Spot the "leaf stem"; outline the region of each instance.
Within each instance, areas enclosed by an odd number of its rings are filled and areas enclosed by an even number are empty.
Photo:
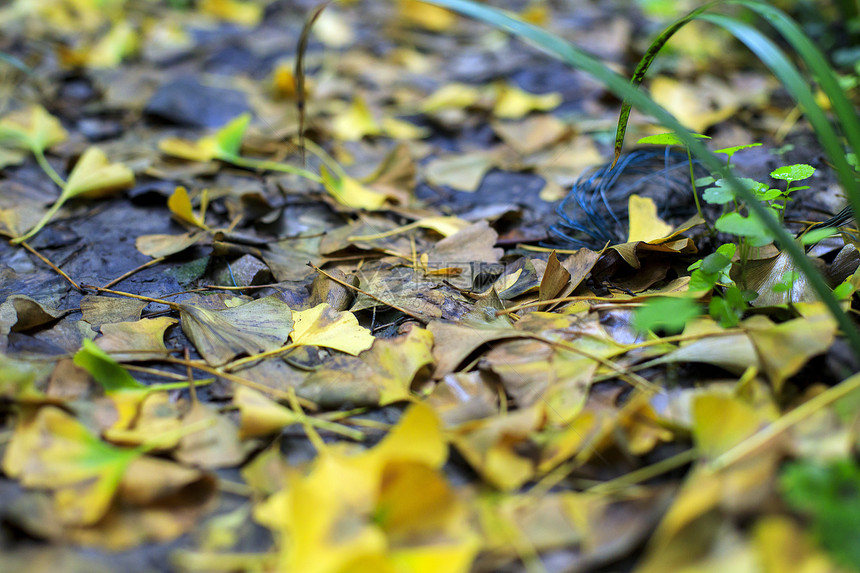
[[[38,164],[43,170],[61,189],[65,188],[66,183],[62,178],[50,164],[47,160],[44,154],[44,151],[38,147],[31,147],[32,151]]]
[[[252,169],[256,169],[265,170],[295,174],[317,183],[322,183],[322,178],[318,175],[307,170],[289,165],[271,161],[254,159],[244,157],[237,155],[222,156],[219,159],[237,166]]]
[[[9,243],[17,245],[31,238],[41,230],[54,216],[66,201],[66,197],[61,195],[44,215],[37,224],[28,231],[25,235],[12,239]]]

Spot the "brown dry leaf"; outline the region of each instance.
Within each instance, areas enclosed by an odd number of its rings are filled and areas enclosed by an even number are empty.
[[[433,336],[430,331],[409,324],[399,336],[375,340],[371,349],[361,353],[358,357],[342,356],[336,357],[326,363],[324,367],[309,375],[297,389],[300,395],[324,407],[338,407],[346,403],[361,405],[383,405],[398,401],[414,399],[410,389],[419,371],[433,364],[432,350]]]
[[[542,150],[558,142],[570,133],[570,128],[563,122],[551,114],[536,114],[519,121],[494,121],[492,125],[494,130],[504,142],[523,155],[528,155]]]
[[[473,278],[479,274],[480,268],[476,263],[498,263],[503,253],[503,248],[493,248],[499,236],[484,219],[440,241],[431,249],[427,253],[427,265],[432,265],[436,268],[459,268],[463,270],[459,276],[450,279],[451,283],[458,287],[465,288],[471,288]]]
[[[178,305],[183,330],[206,361],[212,366],[222,366],[240,354],[251,355],[278,348],[284,345],[293,330],[292,312],[286,304],[274,295],[246,303],[239,306],[218,311],[187,304]]]
[[[748,261],[743,276],[745,287],[758,293],[758,297],[752,301],[751,305],[758,307],[771,306],[793,303],[819,300],[804,274],[800,273],[788,254],[781,251],[776,257]],[[773,289],[776,284],[783,284],[785,274],[792,272],[800,274],[793,282],[790,289],[778,292]],[[810,260],[820,271],[825,272],[825,264],[821,259],[811,258]]]
[[[748,335],[758,354],[763,370],[770,380],[775,392],[780,393],[787,379],[795,374],[813,357],[827,351],[833,343],[838,327],[832,316],[823,307],[822,302],[815,305],[817,312],[810,313],[809,317],[798,318],[764,329],[754,328],[748,329]]]
[[[245,459],[245,453],[242,449],[237,426],[224,415],[220,414],[214,409],[199,402],[195,402],[188,413],[182,419],[183,427],[209,421],[208,427],[183,437],[173,455],[182,464],[208,469],[237,466]]]
[[[516,548],[526,546],[541,554],[550,554],[554,551],[563,550],[565,566],[577,570],[588,570],[607,562],[614,562],[651,533],[664,508],[668,492],[664,489],[641,488],[635,492],[616,497],[587,492],[564,492],[541,495],[525,494],[483,495],[477,501],[477,512],[484,538],[485,558],[483,570],[503,570],[508,563],[520,557]]]
[[[447,186],[459,191],[472,192],[477,189],[487,172],[495,166],[497,162],[496,158],[484,152],[473,152],[436,158],[423,167],[423,175],[430,185]]]
[[[501,328],[494,326],[490,326],[482,328],[478,325],[466,325],[439,320],[428,323],[427,329],[433,334],[435,342],[433,350],[436,366],[433,376],[439,378],[455,371],[458,366],[470,355],[485,344],[494,341],[513,338],[529,338],[530,334],[515,330],[513,327]]]
[[[95,327],[99,327],[104,324],[124,322],[132,322],[140,320],[143,309],[147,306],[147,302],[138,300],[118,297],[111,298],[102,296],[86,295],[81,300],[80,306],[83,320]]]
[[[135,242],[136,248],[143,254],[155,258],[166,257],[183,251],[199,243],[204,240],[208,240],[208,234],[203,231],[193,231],[178,235],[157,234],[149,235],[143,235],[138,237]]]
[[[486,482],[503,491],[513,491],[534,477],[537,471],[536,463],[530,454],[537,451],[537,445],[531,440],[542,424],[541,408],[524,408],[507,414],[465,423],[457,428],[451,439],[453,444],[473,468]]]
[[[553,251],[550,256],[539,287],[539,300],[543,301],[566,296],[573,288],[568,289],[571,281],[571,273],[559,262],[555,251]],[[546,308],[552,308],[552,306],[543,305]],[[538,311],[542,308],[538,306]]]
[[[362,294],[358,295],[352,307],[353,311],[390,305],[398,308],[421,320],[431,320],[435,318],[457,318],[470,308],[469,300],[459,293],[454,292],[440,284],[442,280],[452,280],[462,269],[454,268],[451,275],[445,268],[438,273],[416,271],[397,262],[383,260],[363,266],[359,275],[361,289],[376,298]]]
[[[141,457],[131,462],[119,486],[115,502],[102,520],[92,526],[68,528],[63,535],[73,543],[101,548],[110,551],[123,551],[143,544],[171,541],[198,525],[202,516],[212,508],[217,498],[217,483],[213,476],[159,458]]]
[[[0,306],[0,349],[5,349],[8,336],[11,332],[25,332],[32,329],[45,326],[59,319],[64,313],[47,307],[28,296],[15,294],[9,296]]]
[[[508,341],[497,346],[485,355],[484,361],[489,368],[499,376],[507,393],[512,396],[520,408],[535,406],[544,408],[546,417],[554,423],[562,423],[576,416],[584,406],[592,379],[598,366],[598,362],[567,351],[553,348],[542,342],[530,340]]]
[[[451,374],[445,376],[439,381],[425,401],[439,415],[445,426],[449,428],[457,426],[468,421],[491,417],[499,412],[499,404],[500,394],[494,381],[487,373],[479,371]]]
[[[655,360],[654,364],[678,362],[699,362],[716,365],[738,375],[743,373],[752,366],[758,370],[761,366],[759,357],[748,335],[743,333],[725,335],[721,329],[712,319],[701,317],[687,324],[684,331],[684,335],[701,338],[684,343],[677,349]],[[712,336],[701,336],[706,334],[712,334]]]
[[[177,323],[177,320],[166,316],[132,322],[118,322],[101,325],[101,331],[103,336],[96,341],[99,347],[111,354],[112,358],[120,362],[131,362],[136,361],[155,360],[166,357],[169,352],[164,343],[164,336],[167,329]]]
[[[266,249],[261,251],[261,256],[277,281],[294,281],[303,280],[314,272],[308,265],[309,262],[317,266],[322,264],[326,259],[320,253],[321,236],[307,238],[287,239],[269,244]]]

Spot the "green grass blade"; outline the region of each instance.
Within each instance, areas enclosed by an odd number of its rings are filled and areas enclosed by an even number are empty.
[[[688,147],[693,155],[710,171],[724,175],[735,191],[762,220],[775,237],[778,244],[787,252],[798,269],[808,278],[810,285],[836,319],[855,353],[860,357],[860,334],[850,318],[842,311],[838,301],[822,276],[814,267],[794,238],[755,198],[751,191],[744,186],[731,172],[724,169],[724,162],[704,146],[697,138],[693,137],[675,117],[632,85],[623,77],[611,70],[597,59],[555,35],[503,11],[467,0],[423,0],[427,3],[450,9],[508,32],[534,45],[543,51],[595,77],[610,91],[622,99],[628,99],[631,105],[654,117],[667,128],[675,131]],[[756,41],[752,44],[768,57],[785,56],[768,40],[758,33],[763,42]],[[737,24],[737,29],[746,39],[757,40],[740,22],[728,19]]]
[[[650,45],[636,67],[630,81],[631,86],[638,87],[643,81],[648,70],[658,54],[672,36],[698,15],[716,5],[718,2],[712,2],[701,7],[676,20],[662,32],[658,36]],[[615,137],[613,168],[620,157],[632,107],[626,97],[622,104]]]

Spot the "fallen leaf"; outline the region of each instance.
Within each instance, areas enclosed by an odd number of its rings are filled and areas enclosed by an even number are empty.
[[[67,139],[68,134],[57,119],[51,115],[42,106],[34,105],[6,115],[0,121],[0,144],[14,148],[40,152]]]
[[[174,191],[168,199],[167,204],[172,214],[181,221],[199,229],[208,230],[208,226],[205,223],[205,206],[201,205],[200,211],[200,215],[194,213],[191,202],[186,189],[178,185]]]
[[[476,190],[486,174],[496,163],[495,159],[483,153],[475,152],[433,159],[423,168],[424,175],[428,182],[434,185],[450,187],[459,191],[472,192]]]
[[[241,446],[238,427],[226,416],[219,414],[214,408],[195,401],[190,410],[182,419],[183,426],[199,425],[208,422],[204,428],[181,438],[173,455],[180,463],[206,469],[211,469],[237,466],[245,459],[245,453]]]
[[[274,296],[271,296],[249,302],[240,306],[219,311],[211,310],[189,304],[178,304],[182,329],[186,334],[206,361],[212,366],[222,366],[240,354],[251,355],[278,348],[285,344],[293,329],[292,313],[287,305]]]
[[[342,205],[357,209],[376,210],[381,209],[387,200],[387,196],[374,191],[363,185],[357,180],[345,174],[337,175],[330,173],[325,166],[320,166],[320,172],[325,188],[334,199]]]
[[[167,356],[169,352],[164,343],[164,336],[167,329],[176,324],[178,320],[167,317],[159,317],[126,322],[115,322],[102,324],[100,329],[103,335],[95,342],[99,347],[111,354],[113,359],[120,362],[135,361],[156,360]]]
[[[496,100],[492,111],[496,117],[510,119],[520,118],[534,111],[549,111],[559,106],[563,100],[561,93],[554,92],[538,95],[527,92],[510,83],[496,84]]]
[[[302,346],[320,346],[334,349],[354,355],[370,348],[374,341],[374,337],[367,328],[361,327],[353,314],[348,311],[336,311],[326,303],[322,303],[306,311],[294,311],[293,316],[295,323],[291,335],[293,345]]]
[[[74,418],[56,407],[43,407],[31,415],[20,418],[3,459],[3,470],[6,475],[16,478],[25,486],[52,490],[57,518],[65,525],[85,525],[95,523],[104,516],[130,463],[142,453],[138,450],[125,450],[103,443]]]

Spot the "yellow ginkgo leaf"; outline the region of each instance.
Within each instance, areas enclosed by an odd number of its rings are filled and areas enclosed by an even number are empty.
[[[496,117],[511,119],[518,119],[534,111],[549,111],[559,106],[564,99],[558,91],[539,95],[530,93],[510,84],[500,84],[496,86],[497,94],[493,112]]]
[[[382,134],[382,129],[380,125],[374,117],[364,99],[360,96],[356,96],[351,105],[345,110],[334,117],[332,121],[332,131],[337,138],[343,141],[357,141],[368,135],[373,136]]]
[[[403,140],[409,140],[420,139],[426,137],[430,134],[430,130],[413,124],[407,121],[391,117],[384,117],[381,121],[381,127],[382,131],[385,135],[394,139]]]
[[[123,164],[110,162],[102,150],[96,147],[89,147],[76,164],[69,177],[63,192],[63,196],[94,199],[108,196],[119,190],[125,189],[134,185],[135,179],[132,170]]]
[[[354,315],[348,311],[337,311],[326,303],[322,303],[312,308],[304,311],[293,311],[294,328],[291,337],[293,346],[320,346],[335,349],[349,354],[356,355],[372,346],[374,338],[369,330],[359,325]]]
[[[205,213],[204,209],[205,199],[202,202],[200,215],[194,213],[191,202],[186,189],[182,186],[177,186],[174,192],[169,198],[167,204],[170,211],[179,220],[204,230],[209,229],[205,223]],[[204,190],[202,194],[206,195],[208,191]]]
[[[27,240],[41,230],[53,217],[66,201],[72,198],[99,198],[107,196],[117,191],[133,186],[135,181],[133,172],[125,165],[110,162],[102,151],[95,147],[90,147],[84,153],[77,163],[64,186],[61,194],[57,200],[44,214],[40,221],[24,235],[13,239],[12,243],[17,244]],[[37,153],[41,154],[40,148]]]
[[[348,207],[370,210],[377,210],[383,207],[387,199],[386,195],[374,191],[364,186],[357,180],[344,174],[339,176],[331,173],[325,166],[321,164],[320,171],[325,188],[339,203]]]
[[[198,9],[203,13],[212,15],[222,20],[250,27],[258,25],[262,19],[263,11],[263,6],[251,1],[229,0],[203,0],[198,4]]]
[[[426,228],[435,231],[444,237],[453,235],[471,225],[469,222],[454,216],[434,216],[424,218],[402,226],[386,231],[369,235],[357,235],[348,237],[348,241],[359,241],[376,240],[392,236],[406,232],[416,228]]]
[[[100,41],[87,51],[85,58],[86,64],[92,67],[105,68],[112,68],[116,67],[127,57],[134,54],[138,48],[139,40],[137,33],[130,23],[122,21],[116,24]]]
[[[184,139],[172,137],[161,140],[158,145],[160,151],[164,154],[186,160],[203,162],[210,161],[216,158],[216,144],[214,138],[206,137],[194,142]]]
[[[388,437],[375,447],[354,456],[335,448],[322,451],[308,472],[294,473],[286,489],[273,495],[255,509],[255,519],[277,532],[280,545],[278,570],[308,573],[392,573],[396,571],[467,573],[479,547],[477,537],[467,516],[467,508],[440,470],[447,456],[447,448],[438,418],[431,408],[423,404],[414,404],[404,415]]]
[[[446,9],[416,0],[398,0],[397,5],[400,18],[412,25],[436,32],[442,32],[453,26],[457,19],[454,13]]]
[[[629,231],[628,242],[649,241],[665,237],[672,232],[673,227],[659,218],[657,214],[657,207],[653,200],[647,197],[641,197],[634,194],[629,197]]]
[[[229,162],[235,162],[238,158],[243,138],[251,119],[250,113],[243,113],[229,122],[213,134],[202,138],[195,142],[177,138],[166,138],[159,143],[159,150],[166,154],[184,159],[203,162],[218,159]]]
[[[421,107],[421,110],[426,113],[447,109],[462,109],[474,105],[481,99],[482,95],[481,90],[475,86],[459,83],[452,83],[443,86],[426,98]]]
[[[35,105],[9,114],[0,121],[0,145],[21,149],[42,151],[55,144],[67,140],[68,134],[58,120],[47,112],[42,106]]]

